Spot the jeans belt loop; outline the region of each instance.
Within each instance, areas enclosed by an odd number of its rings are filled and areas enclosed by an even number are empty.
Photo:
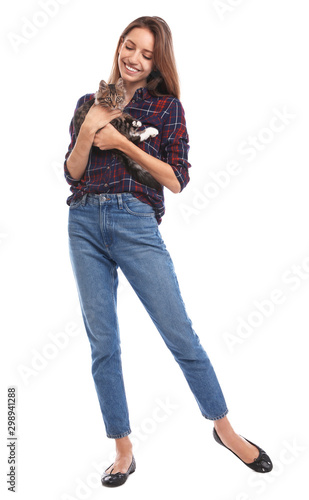
[[[118,205],[119,209],[123,209],[123,202],[121,193],[119,193],[118,195],[117,193]]]
[[[83,206],[85,206],[87,198],[88,193],[85,193],[82,198],[82,202],[81,202]]]

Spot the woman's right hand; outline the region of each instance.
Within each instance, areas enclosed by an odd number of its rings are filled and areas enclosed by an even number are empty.
[[[87,130],[90,134],[94,136],[98,130],[102,128],[109,123],[114,119],[122,115],[122,111],[118,109],[112,110],[108,108],[103,108],[102,106],[93,104],[89,110],[82,125],[83,128]]]

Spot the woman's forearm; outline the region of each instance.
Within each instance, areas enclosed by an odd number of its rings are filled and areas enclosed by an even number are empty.
[[[111,121],[115,118],[119,117],[122,113],[120,109],[110,110],[97,105],[92,105],[86,116],[84,121],[81,126],[75,145],[68,159],[66,164],[72,178],[78,180],[80,180],[84,173],[87,165],[90,151],[97,131],[105,127]]]
[[[179,193],[181,190],[181,186],[171,166],[147,153],[134,144],[121,134],[112,126],[108,124],[97,133],[95,133],[93,128],[85,125],[85,121],[81,128],[75,145],[67,161],[67,167],[72,178],[78,180],[82,177],[87,166],[90,150],[93,144],[103,150],[114,149],[119,149],[146,170],[161,184],[166,187],[174,193]]]
[[[89,155],[93,142],[94,137],[94,133],[89,131],[89,127],[83,127],[84,123],[80,129],[75,145],[66,163],[68,169],[71,177],[76,180],[80,180],[84,173],[88,162]]]
[[[174,193],[178,193],[182,190],[179,182],[171,166],[168,164],[150,155],[128,140],[124,138],[118,148],[126,154],[144,168],[161,184],[166,187]]]

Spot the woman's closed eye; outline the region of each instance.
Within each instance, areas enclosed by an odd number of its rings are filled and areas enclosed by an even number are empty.
[[[125,46],[126,49],[130,51],[135,50],[131,47]],[[143,57],[147,60],[151,60],[151,57],[147,57],[147,56],[143,54]]]

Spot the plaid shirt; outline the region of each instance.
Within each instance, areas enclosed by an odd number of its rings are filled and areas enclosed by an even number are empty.
[[[182,190],[190,180],[188,170],[191,165],[188,161],[189,141],[183,108],[179,100],[171,96],[155,97],[150,94],[146,88],[139,88],[135,93],[132,99],[124,110],[143,124],[141,130],[151,125],[160,131],[158,135],[138,144],[141,149],[171,166],[180,184]],[[71,142],[65,156],[64,169],[65,180],[71,185],[72,194],[66,199],[69,206],[71,201],[79,199],[86,193],[117,193],[130,192],[140,200],[152,205],[159,225],[165,212],[163,187],[158,191],[135,181],[129,174],[120,160],[109,150],[102,150],[93,146],[90,151],[87,167],[81,179],[77,181],[70,176],[66,163],[76,141],[73,123],[73,118],[70,125]],[[87,94],[78,100],[76,109],[85,102],[93,98],[95,94]]]

